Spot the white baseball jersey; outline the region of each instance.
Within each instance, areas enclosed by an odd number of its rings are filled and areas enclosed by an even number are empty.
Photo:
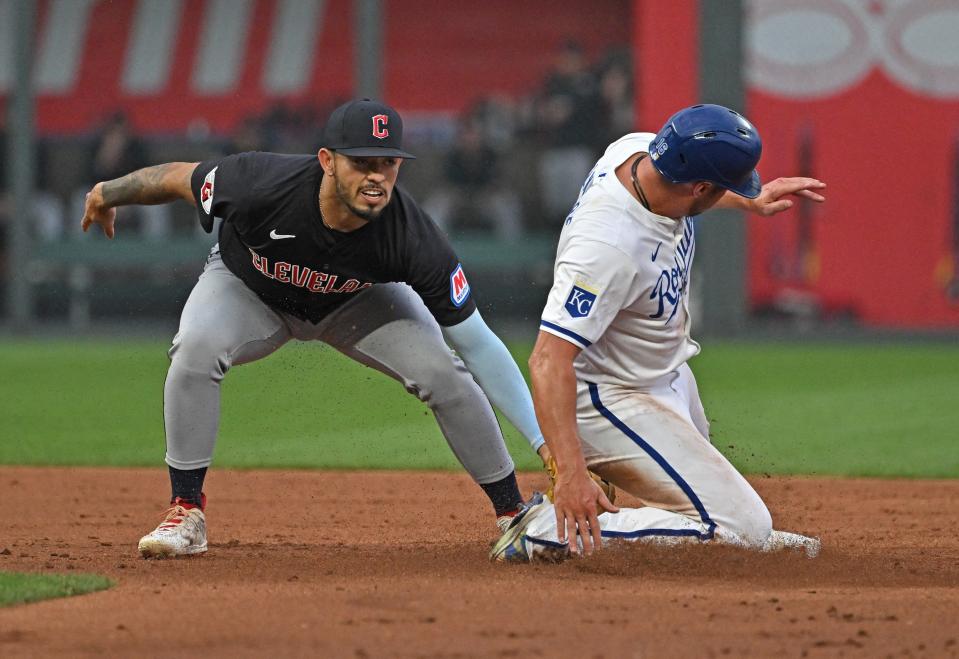
[[[653,133],[632,133],[611,144],[590,173],[561,233],[554,270],[554,281],[539,327],[584,349],[573,363],[578,377],[591,382],[647,388],[700,352],[698,344],[690,338],[688,306],[689,277],[695,249],[694,229],[690,218],[675,220],[648,212],[615,176],[615,169],[637,152],[647,152]]]

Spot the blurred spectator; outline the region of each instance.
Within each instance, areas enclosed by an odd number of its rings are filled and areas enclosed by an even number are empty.
[[[226,154],[232,154],[253,151],[272,151],[263,121],[258,117],[247,117],[241,123],[232,136],[226,148]]]
[[[95,138],[90,161],[89,177],[74,194],[71,203],[71,218],[82,218],[85,196],[94,183],[112,180],[149,165],[144,144],[134,132],[126,115],[120,111],[109,117]],[[137,222],[143,235],[154,240],[168,237],[172,229],[172,217],[169,205],[151,206],[132,206],[119,208],[117,220],[121,226]],[[78,220],[74,225],[80,227]]]
[[[633,131],[635,125],[632,80],[632,70],[627,52],[613,51],[605,57],[598,70],[600,95],[603,115],[602,122],[605,135],[602,142],[610,143]]]
[[[539,173],[544,210],[552,221],[567,214],[575,201],[578,191],[606,138],[602,125],[602,108],[597,80],[580,45],[573,41],[567,41],[561,47],[557,55],[554,69],[547,79],[535,107],[535,128],[545,148],[540,162]]]
[[[29,222],[31,235],[42,240],[54,239],[62,233],[63,221],[63,206],[60,200],[46,189],[46,146],[38,139],[35,146],[35,171],[33,184],[36,188],[31,195],[31,215]],[[9,185],[13,167],[8,161],[10,145],[8,132],[6,127],[7,117],[5,108],[0,107],[0,252],[6,252],[13,202]]]
[[[482,135],[484,141],[500,154],[515,147],[518,119],[515,100],[505,95],[485,97],[476,102],[469,111],[469,117]]]
[[[148,165],[143,143],[133,133],[125,114],[118,112],[109,118],[100,133],[94,146],[91,173],[95,182],[115,179]]]
[[[479,126],[472,116],[462,121],[455,145],[446,156],[443,168],[444,180],[427,199],[423,206],[439,226],[447,231],[464,226],[492,226],[496,236],[503,241],[516,240],[522,233],[522,219],[519,201],[515,192],[503,185],[499,155],[484,138]]]
[[[6,121],[6,107],[0,104],[0,227],[5,224],[9,214],[8,205],[9,203],[7,191],[9,183],[9,173],[7,165],[9,153],[9,143],[7,138]]]
[[[0,106],[0,285],[0,290],[4,289],[8,274],[7,261],[9,214],[10,201],[8,192],[9,174],[7,164],[9,149],[6,126],[6,109],[5,104]]]
[[[302,153],[317,150],[317,146],[321,138],[325,115],[320,112],[318,107],[312,104],[293,106],[283,103],[279,103],[270,107],[259,120],[264,139],[270,151],[284,153]]]

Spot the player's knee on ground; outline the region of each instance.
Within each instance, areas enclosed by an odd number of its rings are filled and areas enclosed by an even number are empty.
[[[772,531],[772,522],[770,514],[765,504],[756,495],[756,501],[748,502],[741,502],[726,514],[719,514],[714,520],[718,525],[717,534],[720,539],[733,542],[751,548],[758,548],[762,546]]]

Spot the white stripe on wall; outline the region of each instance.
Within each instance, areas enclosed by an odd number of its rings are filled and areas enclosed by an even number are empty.
[[[83,47],[93,0],[52,0],[46,24],[42,29],[39,44],[39,58],[35,75],[36,89],[38,93],[70,93],[75,87],[80,66],[83,59]]]
[[[138,0],[125,59],[125,65],[122,77],[122,89],[129,94],[152,94],[162,91],[167,84],[174,57],[174,50],[182,7],[182,0]]]
[[[318,35],[322,32],[325,4],[323,0],[281,0],[277,5],[267,62],[263,75],[262,86],[267,93],[278,94],[294,93],[301,90],[308,84],[312,71],[314,50]]]
[[[195,91],[201,94],[214,95],[233,90],[237,83],[244,64],[247,40],[253,4],[253,0],[211,0],[207,5],[200,37],[200,46],[194,67],[192,85]]]

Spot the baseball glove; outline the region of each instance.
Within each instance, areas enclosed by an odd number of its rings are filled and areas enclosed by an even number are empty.
[[[615,504],[616,493],[616,489],[613,484],[591,471],[588,471],[590,478],[599,485],[611,503]],[[546,493],[546,497],[552,502],[557,474],[557,465],[554,457],[550,456],[544,466],[551,481]]]

